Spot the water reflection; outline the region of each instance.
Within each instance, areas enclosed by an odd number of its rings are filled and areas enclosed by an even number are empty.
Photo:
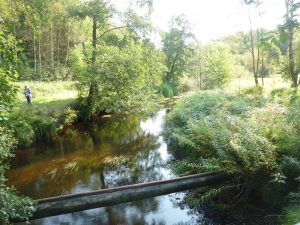
[[[72,193],[76,193],[130,184],[139,183],[169,178],[174,176],[166,166],[171,157],[168,153],[166,144],[161,135],[164,123],[165,110],[161,110],[153,117],[146,119],[135,116],[124,116],[120,115],[100,121],[93,125],[79,125],[76,129],[67,131],[66,135],[58,139],[54,145],[37,146],[25,152],[20,150],[12,164],[12,168],[8,175],[10,185],[14,185],[20,192],[35,198],[40,198]],[[142,224],[194,224],[195,220],[192,215],[188,215],[188,210],[181,210],[173,200],[180,199],[183,194],[158,197],[115,206],[84,211],[33,221],[32,224]]]

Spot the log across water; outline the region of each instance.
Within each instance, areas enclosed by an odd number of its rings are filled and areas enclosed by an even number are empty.
[[[43,199],[37,200],[36,211],[31,219],[35,219],[53,216],[80,211],[96,208],[110,206],[122,203],[145,199],[153,197],[196,188],[198,187],[216,184],[226,181],[232,178],[232,176],[220,173],[204,173],[202,174],[194,175],[177,178],[172,179],[125,186],[108,189],[104,189],[96,191],[68,195]]]

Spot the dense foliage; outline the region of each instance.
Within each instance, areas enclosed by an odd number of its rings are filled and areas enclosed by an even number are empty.
[[[291,223],[299,210],[300,144],[299,91],[295,89],[286,89],[274,90],[270,98],[263,97],[264,78],[279,73],[295,87],[299,85],[300,59],[300,38],[298,17],[299,1],[285,0],[286,11],[283,22],[279,27],[271,31],[251,26],[253,17],[249,14],[249,32],[241,32],[200,45],[192,32],[192,26],[184,15],[175,16],[170,22],[169,30],[161,33],[161,47],[153,41],[154,30],[150,22],[153,9],[153,0],[130,0],[128,8],[121,11],[110,0],[0,0],[0,164],[0,223],[8,223],[9,218],[28,218],[32,211],[32,203],[29,199],[17,196],[14,190],[5,186],[4,172],[8,169],[7,164],[14,146],[28,147],[34,142],[54,139],[57,133],[79,120],[88,120],[100,114],[143,111],[155,106],[162,96],[169,97],[191,90],[223,89],[233,78],[243,78],[253,76],[256,87],[240,91],[241,95],[210,91],[197,93],[180,101],[175,109],[168,115],[169,135],[174,152],[182,160],[174,165],[174,169],[180,174],[218,170],[237,175],[231,183],[216,187],[199,198],[194,198],[195,204],[213,199],[224,207],[229,209],[232,205],[251,204],[249,196],[255,196],[263,207],[279,208],[286,203],[291,207],[285,209],[287,216],[282,219]],[[79,99],[53,101],[55,92],[59,89],[53,86],[44,103],[38,102],[34,95],[34,106],[25,110],[22,105],[14,102],[18,90],[14,82],[27,81],[66,81],[76,83]],[[258,12],[262,1],[244,0],[245,4]],[[36,82],[33,94],[37,95],[44,91],[38,91]],[[219,197],[226,191],[228,198]]]
[[[215,44],[208,44],[204,46],[200,46],[197,51],[192,60],[189,70],[190,76],[196,79],[197,83],[198,89],[209,89],[220,88],[227,84],[228,81],[232,78],[233,74],[233,58],[228,49],[226,45],[222,45],[219,43]]]
[[[174,164],[175,171],[180,175],[210,171],[224,171],[230,174],[235,174],[236,178],[229,184],[217,187],[216,192],[208,192],[200,198],[199,202],[202,203],[206,200],[216,199],[222,193],[227,192],[227,198],[222,203],[224,208],[240,203],[249,203],[254,196],[262,201],[257,203],[266,207],[280,208],[290,191],[295,191],[299,188],[300,164],[299,148],[300,144],[299,137],[300,132],[299,125],[299,94],[287,91],[283,95],[284,89],[273,93],[274,99],[256,97],[252,94],[239,96],[218,92],[201,92],[185,98],[179,102],[175,109],[168,114],[168,135],[171,141],[172,149],[181,160]]]
[[[17,72],[18,64],[17,55],[19,51],[14,36],[6,32],[6,27],[1,24],[0,37],[0,200],[1,198],[0,206],[0,224],[7,224],[11,218],[28,219],[32,214],[33,209],[32,202],[28,197],[19,197],[14,189],[10,188],[5,185],[6,180],[4,176],[8,168],[7,161],[12,156],[10,151],[14,145],[15,141],[12,134],[11,129],[13,123],[8,119],[7,114],[10,109],[15,96],[16,90],[11,82],[15,80],[17,76]],[[5,8],[2,8],[2,15],[6,14]],[[0,23],[1,22],[2,17],[0,17]]]

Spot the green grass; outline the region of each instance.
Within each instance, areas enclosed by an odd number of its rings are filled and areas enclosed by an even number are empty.
[[[235,93],[239,93],[239,91],[244,91],[242,90],[248,89],[255,86],[254,79],[255,78],[249,77],[245,77],[247,78],[243,78],[239,79],[237,78],[228,83],[224,89],[227,92]],[[286,88],[290,87],[290,83],[286,81],[279,76],[274,76],[272,77],[264,78],[264,82],[263,91],[265,95],[269,95],[270,94],[272,90],[277,89]],[[261,79],[259,79],[259,85],[263,86],[262,85]]]
[[[18,89],[15,106],[9,116],[11,120],[15,121],[15,125],[13,129],[15,137],[18,142],[18,147],[28,147],[33,143],[39,141],[52,140],[57,134],[57,132],[65,126],[71,125],[76,119],[76,112],[69,107],[76,99],[78,95],[75,86],[75,82],[17,82]],[[33,97],[33,105],[28,105],[25,97],[23,93],[25,84],[31,88]]]
[[[250,86],[252,91],[246,92],[247,86],[240,94],[217,91],[200,91],[189,95],[179,100],[176,105],[167,115],[166,134],[170,141],[170,149],[177,157],[172,167],[174,172],[180,175],[184,175],[212,171],[222,171],[241,176],[243,181],[239,179],[230,181],[230,187],[222,184],[215,190],[224,190],[219,195],[219,199],[212,197],[206,198],[210,192],[197,198],[200,205],[207,200],[218,200],[217,204],[227,205],[230,209],[234,206],[244,206],[236,198],[236,194],[240,195],[240,200],[252,205],[250,193],[260,200],[259,204],[270,209],[278,209],[284,206],[288,194],[300,186],[295,181],[300,175],[299,165],[300,161],[299,149],[300,145],[299,137],[300,133],[300,105],[299,90],[291,88],[277,89],[268,97],[260,95]],[[290,215],[297,215],[299,208],[290,212],[296,212]]]
[[[77,92],[75,86],[75,82],[68,81],[52,82],[31,82],[26,81],[22,82],[18,82],[15,84],[19,87],[17,95],[16,108],[22,109],[28,107],[26,100],[23,93],[25,84],[31,88],[33,95],[33,107],[45,113],[45,114],[54,112],[58,112],[63,110],[74,101],[77,97]]]

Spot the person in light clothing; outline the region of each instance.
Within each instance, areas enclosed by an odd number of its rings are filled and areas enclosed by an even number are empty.
[[[32,106],[32,92],[29,86],[27,85],[25,85],[24,94],[27,100],[27,102],[30,106],[30,103]]]

